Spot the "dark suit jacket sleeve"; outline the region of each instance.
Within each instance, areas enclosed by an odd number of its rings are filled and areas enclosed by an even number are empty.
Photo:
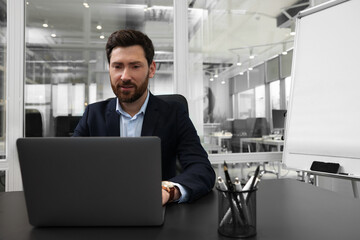
[[[178,159],[183,169],[182,173],[170,179],[171,181],[179,183],[186,187],[190,190],[190,195],[189,202],[190,202],[199,198],[210,191],[213,187],[215,182],[215,173],[208,159],[208,156],[201,144],[195,128],[188,115],[182,108],[179,108],[177,115],[176,127],[177,137],[176,135],[177,145],[176,150]]]

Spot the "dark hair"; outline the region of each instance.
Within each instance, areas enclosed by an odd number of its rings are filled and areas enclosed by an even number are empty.
[[[143,49],[145,54],[145,57],[147,61],[149,66],[152,63],[154,55],[154,48],[151,39],[146,35],[139,31],[133,30],[118,30],[110,35],[107,42],[106,47],[106,51],[108,62],[110,63],[111,54],[113,49],[117,47],[127,47],[136,45],[140,45]]]

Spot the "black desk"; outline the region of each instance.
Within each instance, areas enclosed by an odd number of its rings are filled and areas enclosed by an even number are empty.
[[[296,239],[343,240],[360,239],[360,200],[347,197],[303,183],[287,179],[279,180],[264,180],[259,185],[258,197],[257,220],[258,234],[253,239],[298,240]],[[28,223],[27,215],[22,192],[0,193],[0,240],[20,240],[29,239],[33,240],[84,239],[89,240],[124,239],[128,240],[135,239],[197,240],[230,239],[217,234],[217,193],[214,191],[192,204],[173,204],[167,207],[165,223],[162,227],[126,228],[32,228]]]

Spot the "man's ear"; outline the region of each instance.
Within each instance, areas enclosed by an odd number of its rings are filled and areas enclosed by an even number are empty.
[[[153,78],[154,74],[155,76],[156,68],[156,64],[153,60],[149,67],[149,78]]]

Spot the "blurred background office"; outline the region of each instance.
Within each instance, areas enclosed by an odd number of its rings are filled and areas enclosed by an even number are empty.
[[[156,76],[150,80],[150,90],[154,95],[180,93],[188,99],[190,116],[195,125],[203,145],[209,154],[229,153],[282,152],[285,117],[289,99],[291,83],[292,48],[296,33],[294,17],[299,11],[326,1],[322,0],[301,1],[297,0],[107,0],[100,1],[92,0],[0,0],[0,186],[0,191],[16,189],[17,172],[16,155],[8,150],[16,143],[8,138],[14,128],[12,111],[20,111],[16,108],[11,108],[8,102],[16,90],[10,79],[6,79],[6,68],[16,68],[12,63],[7,63],[7,47],[12,29],[8,29],[9,24],[18,24],[12,17],[9,23],[8,9],[24,6],[24,11],[19,11],[19,21],[24,20],[23,59],[23,79],[19,80],[21,91],[20,98],[23,102],[22,117],[22,135],[30,137],[70,136],[87,105],[113,96],[109,81],[107,61],[104,49],[107,37],[117,29],[130,28],[142,31],[153,40],[155,48]],[[10,3],[16,5],[9,8]]]

